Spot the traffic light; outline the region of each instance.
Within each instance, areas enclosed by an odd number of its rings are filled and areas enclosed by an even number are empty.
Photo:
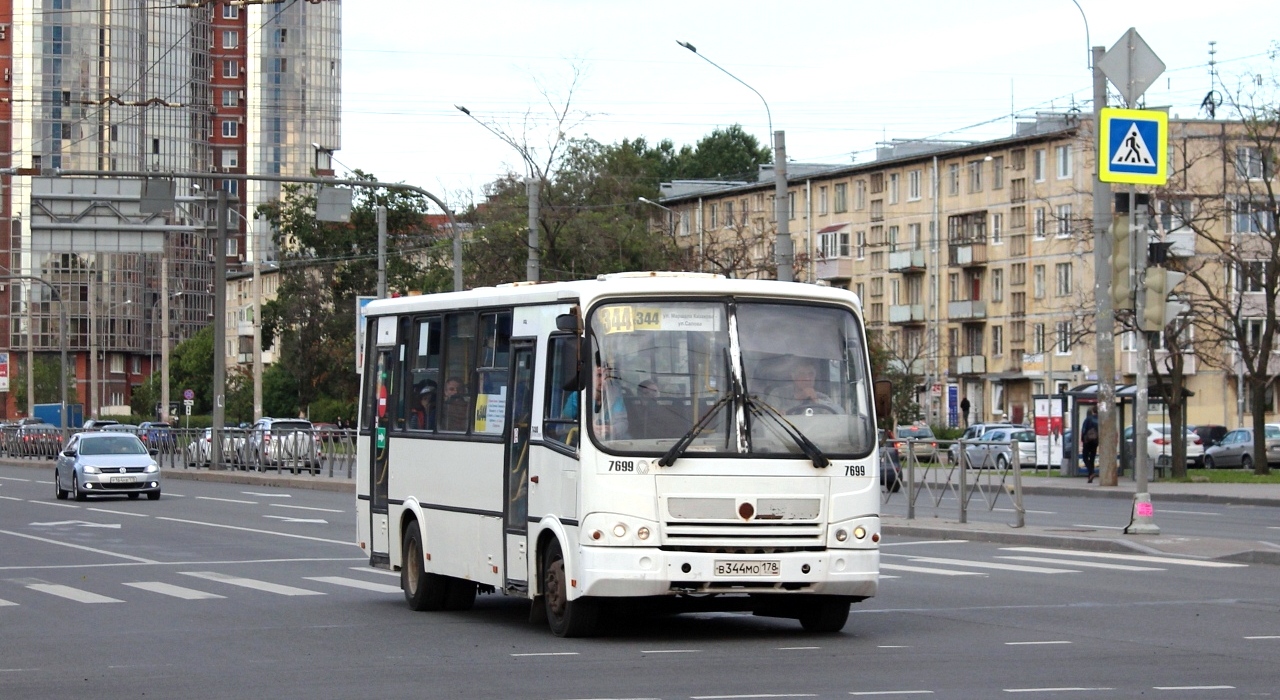
[[[1134,294],[1132,248],[1133,235],[1131,230],[1126,197],[1122,211],[1121,199],[1117,198],[1116,212],[1113,218],[1110,232],[1111,246],[1111,294],[1113,310],[1134,309]]]
[[[1179,301],[1167,299],[1176,286],[1187,276],[1183,273],[1156,267],[1146,269],[1144,288],[1144,309],[1140,325],[1143,331],[1160,332],[1178,316],[1190,310],[1190,305]]]

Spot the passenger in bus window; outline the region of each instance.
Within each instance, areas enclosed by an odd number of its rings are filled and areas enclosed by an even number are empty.
[[[647,379],[640,382],[638,386],[639,392],[641,397],[655,398],[659,396],[659,385],[654,379]]]
[[[463,391],[462,381],[458,378],[454,377],[447,380],[443,391],[443,429],[453,431],[465,431],[470,417],[470,410],[469,401]]]
[[[428,379],[424,384],[418,385],[418,401],[411,411],[411,429],[422,430],[431,430],[435,428],[435,413],[436,383]]]

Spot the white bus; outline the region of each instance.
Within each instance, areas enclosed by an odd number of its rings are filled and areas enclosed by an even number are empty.
[[[807,631],[839,631],[847,621],[850,604],[876,595],[879,573],[880,497],[875,406],[888,391],[874,391],[859,300],[847,290],[772,281],[726,279],[718,275],[654,272],[605,275],[591,281],[508,285],[451,293],[377,300],[364,307],[368,321],[357,459],[358,541],[375,567],[399,571],[405,598],[414,610],[468,610],[479,590],[531,598],[531,618],[543,617],[559,637],[591,634],[603,605],[653,603],[665,610],[737,610],[798,619]]]

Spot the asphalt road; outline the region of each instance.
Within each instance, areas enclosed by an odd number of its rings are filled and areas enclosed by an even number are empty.
[[[394,576],[370,568],[354,544],[354,504],[350,494],[236,484],[169,480],[162,500],[54,501],[50,472],[0,466],[0,698],[268,698],[435,697],[546,699],[601,698],[894,697],[987,698],[1015,693],[1046,697],[1238,698],[1276,696],[1275,658],[1280,652],[1280,595],[1274,566],[1163,556],[1041,550],[979,542],[895,538],[883,548],[882,594],[855,607],[841,635],[807,635],[794,621],[721,614],[615,619],[599,638],[562,640],[529,621],[526,601],[483,595],[467,613],[413,613],[405,607]]]

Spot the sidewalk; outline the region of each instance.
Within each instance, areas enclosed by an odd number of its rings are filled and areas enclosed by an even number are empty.
[[[961,539],[997,543],[1104,552],[1153,554],[1249,563],[1280,565],[1280,534],[1272,541],[1157,535],[1123,535],[1111,530],[1030,526],[1016,529],[1004,523],[963,522],[933,517],[910,520],[900,516],[883,516],[882,529],[886,537],[916,537],[928,539]],[[1207,503],[1277,507],[1280,516],[1280,484],[1233,484],[1183,483],[1156,481],[1147,485],[1156,509],[1157,522],[1162,504],[1172,502]],[[164,479],[222,482],[355,493],[354,479],[345,478],[345,469],[331,478],[326,472],[319,475],[250,471],[167,468],[161,469]],[[1030,495],[1054,495],[1132,500],[1137,484],[1122,477],[1117,486],[1109,487],[1086,483],[1085,478],[1023,476],[1023,493]],[[0,465],[47,470],[52,476],[52,461],[0,458]]]

